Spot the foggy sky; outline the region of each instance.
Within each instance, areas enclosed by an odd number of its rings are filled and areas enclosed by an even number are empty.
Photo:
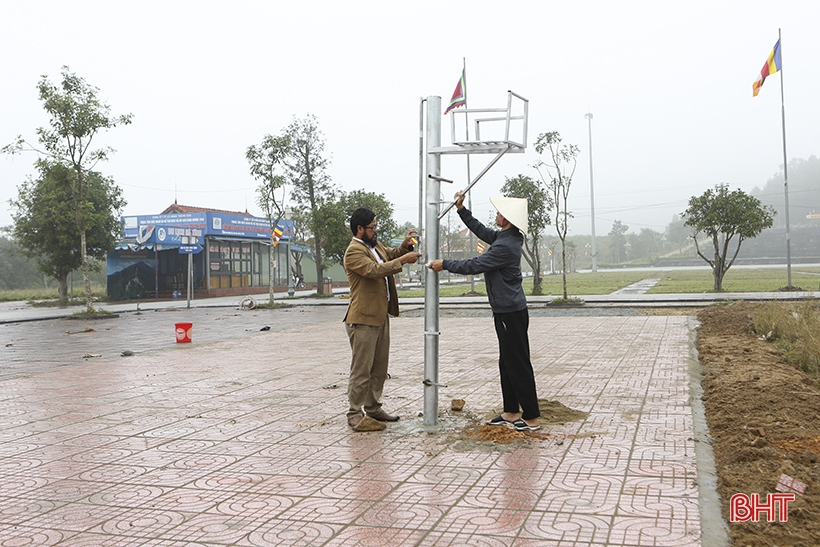
[[[788,158],[820,155],[820,35],[816,30],[820,9],[818,2],[562,2],[539,1],[446,3],[427,1],[399,2],[141,2],[137,5],[83,0],[72,2],[4,2],[0,24],[2,99],[0,103],[0,147],[21,135],[36,144],[36,128],[48,124],[35,88],[42,74],[58,84],[63,64],[97,88],[113,114],[133,113],[133,124],[102,133],[96,144],[117,149],[110,161],[95,167],[123,187],[127,214],[157,214],[173,202],[260,214],[244,154],[248,145],[260,143],[265,133],[277,134],[296,117],[314,114],[325,137],[332,181],[343,189],[382,192],[395,206],[397,222],[418,222],[419,103],[422,97],[439,96],[448,103],[466,58],[469,107],[505,107],[507,89],[530,100],[529,147],[525,154],[504,156],[472,190],[472,205],[478,219],[489,217],[489,196],[498,194],[506,176],[536,176],[534,142],[540,132],[556,131],[581,150],[569,201],[574,218],[569,235],[590,233],[589,128],[585,113],[592,113],[593,160],[597,235],[605,235],[617,219],[636,232],[645,227],[661,231],[692,197],[721,182],[750,192],[776,174],[783,162],[780,83],[784,79]],[[27,175],[34,175],[34,153],[0,158],[0,227],[12,224],[8,202]],[[752,84],[778,38],[781,27],[783,71],[767,79],[758,97],[752,97]],[[465,159],[447,157],[441,175],[456,182],[441,187],[447,198],[467,184]],[[485,155],[470,159],[474,177],[492,157]]]

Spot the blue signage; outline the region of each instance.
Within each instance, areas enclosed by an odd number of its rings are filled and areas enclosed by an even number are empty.
[[[181,213],[162,215],[122,216],[121,220],[125,237],[136,239],[138,244],[163,244],[171,246],[181,245],[188,241],[183,236],[195,236],[202,244],[204,236],[212,235],[219,236],[240,237],[264,240],[270,240],[271,235],[270,224],[267,219],[246,215],[216,212],[203,212],[201,213]],[[281,241],[290,241],[294,232],[294,224],[292,220],[280,220],[277,226],[283,233]]]

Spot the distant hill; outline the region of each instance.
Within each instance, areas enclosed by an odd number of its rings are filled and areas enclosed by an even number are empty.
[[[785,264],[787,251],[786,246],[786,228],[772,228],[763,231],[758,237],[743,241],[735,264]],[[791,260],[793,264],[806,263],[820,263],[820,223],[813,226],[792,226],[790,230],[791,252]],[[659,266],[682,266],[705,265],[704,261],[700,257],[668,258],[661,259],[654,265]],[[712,247],[710,243],[707,249],[701,245],[701,251],[709,257],[712,253]]]
[[[790,213],[790,223],[792,227],[812,225],[805,216],[812,213],[820,214],[820,158],[812,155],[808,160],[797,158],[791,160],[788,166]],[[762,189],[756,188],[750,193],[761,200],[764,204],[772,206],[778,213],[775,219],[775,226],[785,227],[785,202],[784,175],[782,169],[769,179]]]

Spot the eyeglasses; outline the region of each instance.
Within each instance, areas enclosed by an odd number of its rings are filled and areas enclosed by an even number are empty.
[[[371,224],[373,225],[364,226],[364,228],[370,230],[374,232],[377,231],[377,224]]]

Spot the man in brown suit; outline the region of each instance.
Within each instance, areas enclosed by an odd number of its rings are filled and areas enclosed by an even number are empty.
[[[349,426],[355,428],[364,417],[363,411],[371,418],[381,421],[397,421],[400,417],[391,415],[382,409],[380,401],[388,371],[389,345],[389,315],[399,316],[398,299],[393,275],[401,272],[404,264],[415,263],[421,255],[413,251],[416,229],[411,229],[399,248],[387,247],[377,240],[377,227],[375,213],[367,208],[359,208],[350,217],[350,227],[353,237],[344,255],[344,266],[348,277],[350,289],[350,301],[344,320],[352,351],[348,391],[349,407],[347,414]]]

